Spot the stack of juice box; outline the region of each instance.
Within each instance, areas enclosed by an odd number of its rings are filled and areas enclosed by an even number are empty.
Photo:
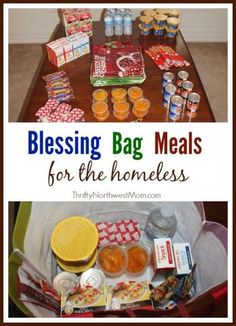
[[[62,21],[65,28],[66,35],[68,36],[81,31],[86,33],[89,36],[93,35],[92,34],[92,15],[90,9],[61,9],[60,12]]]
[[[59,67],[64,64],[69,62],[80,57],[81,56],[90,52],[89,39],[89,38],[86,33],[81,32],[65,37],[64,37],[49,43],[46,45],[48,57],[49,61],[56,66]]]

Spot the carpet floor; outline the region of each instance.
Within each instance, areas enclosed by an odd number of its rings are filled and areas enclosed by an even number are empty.
[[[227,122],[227,43],[187,43],[203,84],[215,117],[217,122]],[[22,106],[33,77],[39,63],[42,53],[42,47],[38,44],[10,44],[9,49],[9,121],[13,122],[17,121]]]

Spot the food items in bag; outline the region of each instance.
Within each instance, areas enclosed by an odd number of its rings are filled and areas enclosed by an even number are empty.
[[[127,249],[128,259],[127,273],[131,275],[139,275],[145,272],[146,269],[149,263],[150,259],[149,253],[145,247],[139,244],[131,244],[133,245],[128,245]]]
[[[107,245],[102,247],[101,247],[98,252],[97,264],[104,273],[109,276],[116,277],[122,274],[126,270],[127,266],[127,254],[125,249],[118,245]]]
[[[68,271],[77,272],[77,269],[80,270],[82,265],[82,269],[92,263],[96,256],[96,250],[98,242],[98,233],[97,229],[95,225],[92,221],[85,217],[79,216],[74,216],[65,219],[59,222],[54,229],[51,235],[50,243],[52,250],[56,256],[59,266]]]
[[[93,57],[90,74],[90,80],[93,86],[106,86],[125,85],[137,83],[139,84],[143,82],[146,78],[144,67],[144,62],[141,49],[137,46],[129,43],[120,42],[116,41],[117,42],[111,42],[104,45],[93,45]]]
[[[174,243],[173,246],[174,255],[175,259],[176,269],[177,275],[188,274],[192,271],[193,267],[193,262],[190,244],[188,243]]]

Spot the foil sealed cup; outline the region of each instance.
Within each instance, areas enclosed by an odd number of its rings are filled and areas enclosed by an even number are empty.
[[[180,20],[179,18],[175,18],[171,17],[167,19],[166,34],[166,36],[170,38],[174,38],[176,35],[179,29]]]

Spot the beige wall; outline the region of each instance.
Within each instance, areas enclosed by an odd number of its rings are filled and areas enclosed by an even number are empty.
[[[9,9],[9,43],[42,43],[47,42],[55,27],[59,20],[57,9]],[[219,42],[227,42],[227,9],[182,9],[181,22],[181,30],[186,40],[186,41]],[[93,19],[99,21],[102,9],[92,9]],[[138,16],[141,9],[133,9],[134,17]]]

